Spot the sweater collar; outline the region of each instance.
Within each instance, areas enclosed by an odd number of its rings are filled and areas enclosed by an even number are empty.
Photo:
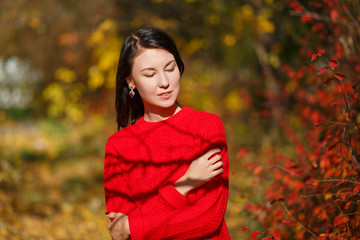
[[[144,120],[144,116],[138,119],[134,125],[136,127],[144,129],[161,126],[162,125],[176,125],[182,121],[188,114],[191,110],[191,108],[186,107],[182,107],[180,111],[168,118],[160,121],[154,122],[148,122]]]

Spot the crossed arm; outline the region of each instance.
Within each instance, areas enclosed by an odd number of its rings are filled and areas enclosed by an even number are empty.
[[[183,239],[204,237],[216,232],[222,224],[226,206],[228,190],[228,168],[229,170],[226,142],[223,127],[219,130],[215,131],[211,131],[211,136],[216,136],[207,144],[207,149],[216,148],[221,148],[221,153],[217,150],[213,149],[207,152],[206,148],[202,148],[205,154],[192,162],[185,174],[171,186],[167,185],[160,188],[156,197],[146,202],[142,205],[138,206],[132,201],[131,197],[119,195],[114,196],[115,201],[107,201],[107,209],[113,212],[108,214],[109,217],[114,219],[109,225],[110,235],[116,240],[128,239],[131,235],[131,240],[144,239]],[[116,182],[117,190],[128,192],[126,181],[120,176]],[[192,202],[188,201],[195,196],[196,201]],[[119,202],[121,202],[121,209],[119,209]],[[105,191],[109,194],[109,189]],[[222,123],[219,121],[218,126]],[[186,197],[190,191],[190,195]]]
[[[223,162],[221,161],[222,157],[220,154],[221,150],[219,149],[212,149],[199,158],[193,161],[184,175],[174,183],[174,188],[181,194],[185,196],[192,190],[201,186],[209,181],[223,172]],[[130,236],[130,229],[128,216],[124,214],[120,213],[111,212],[106,215],[113,220],[108,226],[110,234],[114,240],[119,240],[128,239]]]

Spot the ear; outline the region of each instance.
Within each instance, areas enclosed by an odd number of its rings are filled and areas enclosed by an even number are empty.
[[[136,88],[134,80],[130,77],[127,77],[126,79],[127,85],[128,83],[129,88],[134,89]]]

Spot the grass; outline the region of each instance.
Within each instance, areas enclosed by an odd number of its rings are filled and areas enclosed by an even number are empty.
[[[110,124],[102,118],[94,116],[89,118],[86,122],[76,126],[47,119],[22,122],[16,122],[8,120],[1,125],[0,130],[2,134],[0,138],[0,206],[0,239],[76,239],[98,240],[110,239],[107,228],[109,222],[104,213],[105,209],[103,182],[103,163],[104,149],[107,138],[115,131],[115,124]],[[230,192],[226,216],[226,220],[232,239],[247,239],[249,234],[239,231],[243,226],[256,225],[245,212],[245,204],[253,197],[251,177],[248,172],[242,171],[243,166],[232,151],[231,156],[231,166],[233,173],[230,180]],[[251,154],[248,158],[254,158]]]

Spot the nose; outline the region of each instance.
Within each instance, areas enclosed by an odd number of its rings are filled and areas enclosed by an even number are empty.
[[[159,82],[158,84],[160,88],[165,88],[165,89],[169,87],[169,80],[166,74],[167,73],[162,72],[162,74],[160,74]]]

